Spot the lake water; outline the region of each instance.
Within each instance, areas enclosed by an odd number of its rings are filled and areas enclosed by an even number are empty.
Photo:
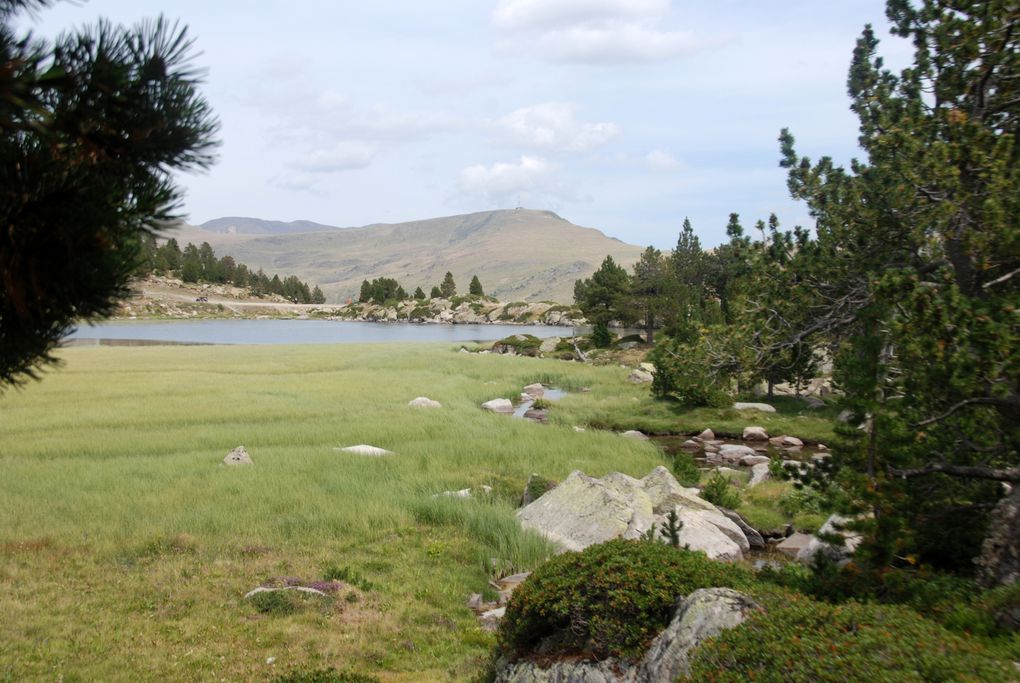
[[[411,342],[476,342],[493,341],[515,334],[530,334],[538,337],[571,336],[571,327],[512,325],[466,325],[387,323],[310,320],[198,320],[188,321],[103,323],[95,326],[84,325],[67,337],[75,344],[85,345],[107,340],[119,341],[132,340],[186,344],[313,344]],[[577,328],[579,334],[585,330]]]

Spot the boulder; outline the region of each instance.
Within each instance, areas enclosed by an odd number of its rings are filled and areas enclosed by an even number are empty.
[[[501,414],[511,414],[515,411],[512,403],[509,399],[501,398],[496,398],[481,404],[482,408],[491,412]]]
[[[770,438],[769,441],[772,445],[782,448],[800,448],[804,446],[803,441],[799,438],[787,435],[783,435]]]
[[[749,456],[753,457],[758,455],[756,451],[748,446],[737,444],[724,444],[718,447],[718,451],[720,458],[728,462],[737,463],[742,459]]]
[[[728,588],[709,588],[697,590],[679,599],[669,624],[652,642],[642,657],[635,665],[612,658],[596,661],[580,658],[551,661],[534,661],[527,659],[501,662],[498,666],[495,683],[670,683],[690,673],[690,663],[694,651],[702,642],[742,623],[751,612],[761,608],[747,596]]]
[[[747,441],[768,441],[769,437],[766,430],[762,427],[758,426],[748,426],[743,429],[742,436],[742,440]]]
[[[421,396],[411,400],[408,404],[408,406],[418,408],[440,408],[442,407],[441,403],[423,396]]]
[[[816,555],[823,552],[832,562],[839,563],[849,558],[856,550],[862,539],[860,534],[846,531],[845,526],[850,520],[833,513],[819,529],[817,535],[810,537],[810,541],[795,555],[798,561],[809,565],[813,563]],[[843,545],[832,544],[820,538],[829,535],[838,535],[843,537]]]
[[[767,455],[747,455],[740,459],[740,465],[747,467],[753,467],[754,465],[767,464],[772,461]]]
[[[685,451],[692,452],[701,450],[702,447],[699,443],[692,440],[686,440],[681,444],[679,448]]]
[[[357,445],[339,448],[335,450],[362,456],[375,457],[386,456],[395,454],[392,451],[364,444]]]
[[[639,369],[632,370],[627,379],[631,382],[639,384],[644,383],[651,383],[654,379],[653,375],[649,372]]]
[[[740,514],[735,511],[724,508],[719,508],[719,511],[738,526],[744,534],[751,549],[761,550],[765,548],[765,541],[759,532],[748,524]]]
[[[707,428],[698,435],[698,438],[704,441],[714,441],[716,437],[712,429]]]
[[[799,553],[807,547],[814,538],[811,534],[795,533],[775,546],[776,550],[792,558],[798,557]]]
[[[645,441],[649,440],[649,437],[643,433],[637,430],[627,430],[629,431],[622,432],[621,436],[628,438]]]
[[[697,496],[695,490],[682,487],[663,466],[659,466],[641,480],[619,473],[612,473],[599,480],[578,471],[572,472],[563,482],[517,512],[523,527],[533,529],[566,550],[580,550],[590,545],[617,538],[639,538],[654,524],[661,529],[668,513],[674,510],[684,525],[680,535],[681,544],[689,545],[691,549],[704,551],[709,557],[728,560],[740,559],[749,546],[743,532],[713,505]]]
[[[225,456],[222,462],[228,466],[234,466],[253,465],[253,462],[243,445],[237,447]]]
[[[551,337],[543,340],[540,345],[539,348],[540,353],[550,353],[554,351],[561,341],[561,337]]]
[[[747,488],[751,488],[771,479],[771,472],[768,464],[764,463],[752,466],[750,480],[748,481]]]
[[[737,410],[757,410],[761,412],[775,413],[776,409],[770,405],[765,403],[747,402],[735,402],[732,407]]]
[[[534,422],[544,424],[548,424],[548,411],[544,409],[536,409],[532,408],[525,411],[523,415],[524,419]]]
[[[502,619],[505,615],[506,607],[499,607],[484,612],[479,615],[480,627],[484,630],[490,632],[496,632]]]
[[[543,398],[545,390],[543,385],[539,383],[534,383],[523,387],[522,393],[533,399]]]
[[[1014,486],[1010,492],[997,503],[990,516],[990,523],[982,545],[981,553],[976,560],[978,580],[987,587],[1015,584],[1020,578],[1020,547],[1016,541],[1020,536],[1020,486]]]
[[[652,374],[656,373],[656,368],[654,364],[647,362],[643,362],[639,364],[639,369]]]
[[[802,400],[804,401],[808,408],[813,410],[822,408],[826,405],[824,401],[817,397],[812,395],[802,396]]]

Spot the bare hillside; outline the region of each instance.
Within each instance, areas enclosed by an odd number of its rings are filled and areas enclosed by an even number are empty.
[[[410,292],[419,285],[428,293],[432,286],[440,283],[446,271],[452,272],[460,292],[465,293],[472,274],[478,275],[487,293],[502,300],[571,302],[574,280],[590,276],[608,253],[627,268],[636,261],[643,249],[615,240],[594,229],[577,226],[551,212],[521,209],[485,212],[394,224],[378,224],[355,228],[334,228],[306,222],[285,223],[247,218],[216,219],[202,227],[184,226],[174,235],[182,243],[208,241],[219,255],[229,254],[252,267],[289,275],[320,285],[331,303],[356,297],[362,280],[388,276],[396,279]],[[308,225],[310,232],[291,232]]]

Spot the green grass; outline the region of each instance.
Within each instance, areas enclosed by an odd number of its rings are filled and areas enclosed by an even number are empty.
[[[132,679],[195,680],[212,674],[231,680],[264,680],[297,667],[352,669],[388,680],[464,680],[479,670],[493,642],[463,604],[470,593],[483,591],[491,572],[530,569],[547,557],[549,545],[516,525],[512,510],[531,471],[557,481],[576,468],[597,476],[617,470],[641,477],[663,460],[653,446],[596,430],[576,434],[566,419],[548,427],[486,413],[477,406],[486,399],[516,396],[525,384],[540,381],[571,389],[592,387],[592,394],[570,394],[550,413],[587,423],[585,404],[617,392],[637,396],[620,368],[598,368],[547,360],[454,353],[448,346],[332,346],[80,348],[60,353],[67,365],[39,382],[0,398],[0,622],[0,680],[127,680]],[[372,586],[313,608],[282,615],[262,613],[240,598],[253,587],[280,575],[318,581],[329,566],[346,566]],[[337,446],[369,443],[398,453],[390,458],[363,458],[334,451]],[[435,497],[435,493],[491,484],[494,496],[469,501]],[[219,464],[228,451],[243,443],[256,464],[230,469]],[[414,410],[405,403],[421,394],[443,402],[442,410]]]

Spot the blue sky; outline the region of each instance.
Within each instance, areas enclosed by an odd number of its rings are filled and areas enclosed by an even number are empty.
[[[195,62],[207,71],[202,89],[222,123],[219,162],[206,174],[182,176],[188,221],[196,223],[231,214],[281,220],[305,219],[342,226],[401,221],[516,206],[556,210],[562,217],[634,244],[673,247],[683,218],[688,215],[706,246],[722,242],[729,212],[738,211],[746,227],[775,211],[784,227],[811,223],[804,206],[788,199],[776,139],[782,126],[791,127],[802,153],[847,161],[856,154],[856,129],[845,92],[845,77],[855,40],[866,22],[874,23],[884,44],[879,48],[893,66],[909,59],[909,46],[888,34],[881,0],[684,1],[656,0],[549,0],[325,1],[93,0],[81,5],[61,3],[20,24],[44,36],[103,17],[125,25],[161,13],[187,24],[201,54]]]

